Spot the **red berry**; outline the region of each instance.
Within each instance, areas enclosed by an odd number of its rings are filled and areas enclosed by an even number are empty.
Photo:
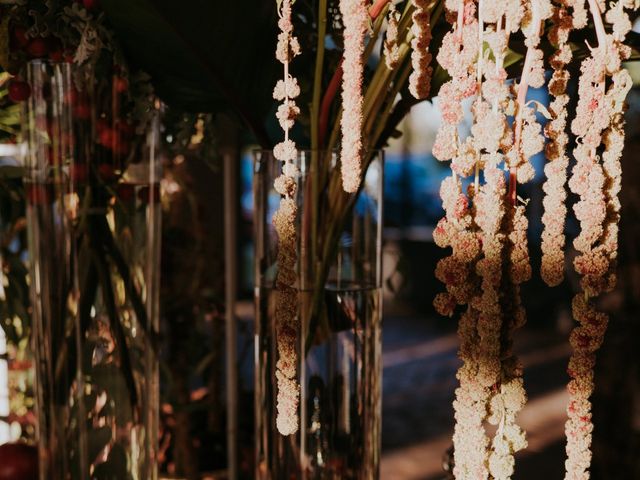
[[[32,57],[37,58],[43,57],[47,55],[49,49],[46,41],[42,37],[38,37],[30,40],[26,48],[27,53]]]
[[[26,29],[20,26],[16,26],[13,31],[13,38],[15,43],[18,47],[22,48],[26,47],[29,42],[29,40],[26,35]]]
[[[9,85],[8,90],[8,95],[10,99],[14,102],[19,102],[27,100],[31,94],[31,88],[27,82],[20,80],[13,79]]]
[[[79,101],[74,108],[74,113],[76,117],[81,120],[88,120],[91,116],[91,108],[88,102],[83,101]]]
[[[106,119],[102,118],[99,118],[96,122],[96,130],[99,134],[103,132],[108,129],[109,129],[109,123]]]
[[[49,58],[54,62],[62,62],[64,59],[64,54],[62,49],[52,49],[49,54]]]
[[[35,447],[24,444],[16,443],[12,444],[8,443],[0,446],[0,480],[37,480],[38,476],[38,453]]]
[[[84,6],[87,10],[93,10],[99,7],[100,2],[98,1],[100,0],[82,0],[82,2]]]
[[[98,132],[98,143],[106,148],[113,149],[116,137],[113,129],[107,127]]]
[[[119,76],[114,78],[114,86],[117,93],[123,93],[127,91],[128,89],[128,81],[126,78],[120,77]]]

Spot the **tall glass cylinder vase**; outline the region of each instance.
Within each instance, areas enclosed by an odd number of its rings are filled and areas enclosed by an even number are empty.
[[[276,376],[278,357],[278,334],[277,297],[282,294],[276,280],[278,269],[278,237],[272,223],[281,198],[273,186],[283,167],[270,152],[258,152],[255,159],[254,184],[256,255],[256,401],[256,478],[261,480],[302,479],[334,480],[361,479],[377,479],[379,475],[381,413],[381,247],[383,164],[382,152],[373,152],[366,156],[367,171],[358,194],[345,194],[341,186],[339,157],[334,152],[300,151],[296,162],[300,173],[295,177],[297,209],[295,223],[297,250],[295,297],[296,378],[300,386],[295,433],[285,436],[279,433],[276,423],[278,403],[278,382]]]
[[[156,479],[158,424],[158,359],[157,355],[160,204],[159,206],[158,115],[151,111],[147,123],[138,129],[146,133],[137,135],[127,112],[127,94],[103,77],[99,80],[88,71],[72,73],[70,65],[34,61],[28,65],[27,77],[33,93],[26,106],[24,133],[28,145],[25,182],[28,220],[36,378],[40,471],[41,480],[132,479]]]

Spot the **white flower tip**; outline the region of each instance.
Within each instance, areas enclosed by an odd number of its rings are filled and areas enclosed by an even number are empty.
[[[280,414],[277,415],[276,423],[277,429],[280,434],[284,436],[288,436],[294,434],[298,431],[298,422],[296,416],[291,416]]]

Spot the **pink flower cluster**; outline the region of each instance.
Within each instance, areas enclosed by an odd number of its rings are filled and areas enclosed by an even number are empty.
[[[432,152],[437,159],[442,161],[454,159],[458,154],[459,149],[458,126],[463,117],[462,101],[477,93],[477,85],[475,75],[477,53],[476,44],[478,28],[478,23],[475,17],[475,7],[472,1],[459,0],[447,2],[447,7],[453,13],[458,12],[453,30],[446,34],[438,53],[437,62],[450,73],[451,79],[441,86],[438,96],[442,114],[442,123],[437,133]]]
[[[516,417],[525,404],[527,399],[522,377],[522,366],[513,353],[513,334],[526,323],[526,313],[521,303],[520,284],[530,279],[531,273],[527,241],[527,229],[528,225],[524,204],[508,210],[507,220],[509,233],[505,247],[505,258],[509,259],[502,283],[502,307],[503,317],[501,353],[501,378],[499,391],[491,398],[489,422],[499,426],[492,443],[492,450],[489,457],[489,469],[493,479],[509,479],[514,472],[515,462],[513,453],[526,448],[527,443],[524,431],[517,424]]]
[[[398,24],[400,15],[395,6],[395,3],[391,2],[389,8],[387,20],[387,29],[383,49],[383,53],[385,64],[389,70],[394,70],[397,66],[400,58],[398,44]]]
[[[569,97],[566,90],[569,74],[566,68],[572,57],[571,49],[568,43],[568,38],[574,24],[565,4],[560,3],[555,10],[552,18],[553,25],[548,36],[557,49],[550,59],[553,72],[549,85],[549,92],[554,97],[549,109],[552,117],[545,127],[545,134],[548,139],[545,151],[548,162],[545,167],[546,180],[543,187],[545,195],[543,202],[544,212],[542,218],[544,227],[541,246],[542,251],[541,274],[543,280],[550,286],[557,286],[564,279],[564,253],[565,241],[564,232],[567,210],[565,205],[566,195],[565,186],[569,161],[566,151],[568,143],[566,129],[568,113],[567,108]]]
[[[348,193],[356,192],[360,185],[361,178],[363,146],[362,141],[363,117],[363,98],[362,87],[364,71],[363,59],[365,43],[365,37],[368,27],[369,18],[366,0],[340,0],[339,4],[344,26],[344,38],[342,100],[343,111],[341,121],[342,142],[341,151],[343,189]]]
[[[574,262],[575,269],[581,276],[581,286],[584,292],[576,295],[573,302],[573,313],[578,325],[571,333],[570,340],[573,350],[568,369],[571,380],[568,386],[570,401],[567,411],[569,419],[565,428],[567,440],[566,480],[585,480],[589,478],[592,430],[590,397],[593,391],[593,370],[595,363],[595,353],[602,343],[608,322],[607,315],[596,310],[592,299],[614,287],[617,252],[620,203],[618,198],[621,174],[620,159],[624,142],[623,118],[624,102],[632,83],[628,72],[620,65],[629,55],[629,49],[621,43],[632,26],[624,9],[634,7],[630,2],[612,2],[604,18],[612,24],[611,33],[607,34],[602,21],[601,6],[594,0],[589,0],[589,7],[598,38],[598,45],[582,63],[579,85],[579,98],[572,130],[578,137],[574,154],[576,161],[569,184],[571,190],[580,196],[574,210],[582,230],[574,242],[574,246],[579,253]]]
[[[540,33],[543,29],[544,21],[552,16],[553,11],[550,0],[534,0],[526,4],[525,18],[529,21],[523,25],[522,30],[525,36],[525,43],[527,50],[521,78],[517,87],[516,106],[513,147],[508,153],[508,162],[512,175],[517,175],[517,182],[523,183],[529,181],[534,175],[533,167],[529,162],[529,158],[539,152],[545,147],[540,125],[536,121],[534,109],[526,104],[526,98],[529,86],[536,88],[544,86],[544,77],[543,54],[539,47],[540,39]],[[512,203],[515,198],[515,192],[512,191]]]
[[[429,47],[431,39],[430,16],[429,12],[430,0],[413,0],[415,7],[412,17],[413,22],[411,30],[414,36],[411,43],[412,49],[411,59],[412,63],[413,71],[409,79],[409,89],[412,95],[417,99],[424,99],[429,96],[432,70],[430,65],[432,56],[429,51]]]
[[[455,399],[453,404],[456,422],[453,436],[455,465],[454,470],[455,478],[464,479],[485,479],[489,476],[486,462],[487,450],[489,443],[483,424],[486,416],[486,399],[489,393],[486,388],[477,380],[478,366],[477,326],[479,319],[479,312],[470,305],[460,318],[458,326],[458,333],[460,340],[459,358],[464,362],[456,374],[460,384],[455,393]]]
[[[299,328],[297,309],[298,295],[295,286],[296,282],[297,238],[295,223],[297,212],[297,205],[295,200],[297,167],[294,162],[297,157],[296,145],[289,137],[289,131],[300,111],[293,99],[299,95],[300,89],[296,80],[289,73],[289,61],[300,52],[298,41],[293,35],[293,26],[291,18],[291,0],[281,0],[278,25],[281,31],[279,35],[276,56],[284,67],[284,78],[278,81],[273,92],[274,98],[283,102],[275,113],[284,132],[284,140],[275,146],[273,152],[275,158],[284,163],[283,172],[274,182],[274,188],[282,196],[279,207],[272,220],[278,239],[277,271],[275,302],[275,324],[278,359],[276,365],[277,395],[277,411],[276,426],[281,435],[290,435],[298,431],[298,421],[299,385],[297,379],[297,355],[296,342]]]
[[[460,181],[451,175],[443,181],[440,190],[446,215],[438,224],[434,232],[434,240],[439,247],[452,247],[452,254],[440,260],[436,267],[436,277],[446,285],[447,291],[436,296],[434,304],[439,313],[446,316],[452,316],[456,305],[463,305],[469,302],[474,291],[471,267],[480,252],[480,242],[477,234],[470,230],[472,219],[467,196],[462,193]]]
[[[500,303],[500,292],[502,277],[502,265],[505,236],[502,230],[502,224],[505,211],[505,205],[506,186],[504,173],[494,162],[485,164],[484,170],[486,183],[481,187],[476,199],[476,222],[482,233],[482,246],[483,258],[477,262],[477,273],[482,279],[480,291],[473,301],[473,305],[479,310],[480,314],[478,325],[479,349],[479,365],[478,380],[485,388],[490,388],[499,383],[501,367],[500,362],[500,334],[502,323],[502,311]]]
[[[454,404],[456,423],[454,438],[454,476],[459,479],[509,479],[514,471],[514,453],[526,446],[525,434],[515,420],[526,401],[521,368],[512,351],[511,336],[527,319],[520,300],[520,284],[531,277],[527,238],[527,222],[524,206],[509,202],[503,162],[511,164],[521,182],[529,180],[534,172],[527,159],[544,148],[544,140],[533,109],[526,104],[524,95],[517,111],[518,134],[516,138],[507,120],[507,115],[513,115],[513,100],[507,84],[504,63],[509,35],[531,24],[532,15],[547,17],[548,2],[537,2],[533,12],[527,12],[521,2],[480,2],[478,11],[474,2],[449,0],[446,4],[454,29],[445,35],[437,60],[451,74],[451,80],[441,87],[439,95],[443,121],[436,138],[432,154],[441,160],[451,160],[452,177],[445,180],[442,187],[449,189],[457,177],[476,175],[476,183],[464,201],[469,218],[459,230],[452,229],[451,213],[455,195],[442,199],[447,215],[436,228],[434,239],[438,245],[453,247],[453,253],[438,264],[435,275],[447,285],[447,292],[437,296],[434,303],[440,313],[452,315],[456,304],[469,304],[458,325],[461,344],[459,355],[464,362],[458,373],[460,383]],[[543,84],[542,55],[536,47],[540,37],[533,27],[528,35],[533,37],[524,86]],[[458,135],[458,125],[463,118],[462,100],[478,94],[472,106],[473,120],[471,135],[461,141]],[[465,246],[467,237],[479,243],[466,258],[457,251],[454,236]],[[483,427],[489,411],[488,419],[499,426],[491,445]],[[454,293],[460,291],[459,285],[464,285],[465,297],[461,303]],[[480,185],[480,169],[484,172],[484,184]],[[492,55],[481,48],[488,43]],[[543,18],[536,22],[541,27]]]

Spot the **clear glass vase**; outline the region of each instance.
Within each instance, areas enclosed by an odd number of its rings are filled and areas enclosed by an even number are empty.
[[[152,113],[143,134],[136,134],[122,110],[125,93],[110,89],[110,82],[98,82],[86,72],[72,75],[70,65],[33,61],[28,66],[27,77],[33,92],[26,105],[24,133],[28,146],[25,183],[27,203],[36,378],[40,471],[41,480],[94,479],[156,479],[158,431],[158,301],[160,222],[157,113]]]
[[[381,413],[381,249],[383,162],[382,152],[376,151],[366,156],[366,173],[362,187],[356,195],[342,192],[338,153],[301,150],[296,161],[300,173],[295,179],[297,208],[296,221],[297,248],[296,285],[297,307],[296,312],[297,376],[300,386],[296,434],[282,436],[276,428],[277,398],[276,364],[278,357],[275,310],[278,239],[271,221],[281,198],[272,186],[282,167],[270,152],[262,151],[255,155],[254,187],[256,254],[256,401],[256,478],[263,480],[300,479],[377,479],[379,475]]]

